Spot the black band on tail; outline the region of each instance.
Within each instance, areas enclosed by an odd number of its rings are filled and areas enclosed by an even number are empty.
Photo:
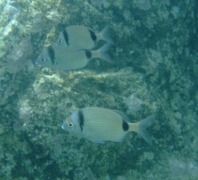
[[[91,30],[89,30],[90,35],[93,41],[96,41],[97,39],[97,37],[95,33]]]
[[[93,58],[92,57],[92,52],[89,50],[85,50],[86,57],[89,59]]]
[[[123,119],[122,127],[124,131],[128,131],[129,127],[129,124],[125,121]]]

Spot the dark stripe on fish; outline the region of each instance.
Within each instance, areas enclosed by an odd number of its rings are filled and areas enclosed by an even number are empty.
[[[82,110],[79,110],[78,113],[79,120],[79,124],[81,129],[81,131],[83,131],[84,121],[84,116]]]
[[[63,33],[64,39],[67,45],[69,46],[69,39],[68,34],[65,28],[63,31]]]
[[[92,52],[88,50],[85,50],[86,57],[89,59],[93,58],[92,57]]]
[[[55,64],[55,52],[52,46],[48,46],[48,48],[47,48],[49,56],[52,62],[52,64]]]
[[[96,35],[93,31],[89,30],[90,35],[93,41],[96,41],[97,40],[97,36]]]
[[[129,124],[125,121],[123,119],[122,127],[124,131],[128,131],[129,127]]]

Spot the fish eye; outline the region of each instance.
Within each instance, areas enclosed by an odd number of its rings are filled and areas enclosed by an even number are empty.
[[[70,122],[69,125],[69,127],[73,127],[73,123]]]
[[[44,62],[45,62],[45,58],[41,58],[41,61]]]
[[[62,39],[59,39],[58,42],[58,44],[62,44]]]

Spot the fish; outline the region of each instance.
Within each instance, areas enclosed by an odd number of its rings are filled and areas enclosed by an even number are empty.
[[[76,50],[68,48],[52,45],[49,46],[43,49],[36,61],[36,64],[45,67],[57,70],[64,71],[73,70],[85,67],[92,59],[98,58],[107,62],[112,63],[112,61],[110,57],[107,52],[110,48],[110,44],[107,43],[97,50],[92,50],[82,49]]]
[[[118,142],[122,142],[126,135],[131,132],[135,132],[139,134],[144,140],[150,144],[152,144],[152,138],[146,129],[152,124],[153,119],[153,115],[146,118],[138,122],[133,123],[129,122],[129,118],[121,111],[104,108],[98,107],[85,107],[74,112],[67,118],[63,122],[61,127],[68,132],[80,138],[84,138],[94,143],[103,143],[107,141]]]
[[[65,28],[60,34],[57,39],[56,43],[58,46],[62,46],[71,48],[76,49],[89,49],[89,50],[94,48],[97,42],[101,41],[105,41],[109,43],[112,43],[111,39],[109,37],[109,27],[107,26],[100,32],[99,33],[95,33],[91,28],[85,26],[79,25],[73,25]]]

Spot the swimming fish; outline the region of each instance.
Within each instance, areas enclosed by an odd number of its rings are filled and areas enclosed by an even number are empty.
[[[39,56],[36,61],[36,65],[37,64],[41,66],[50,68],[58,70],[72,70],[81,68],[86,66],[89,62],[91,60],[95,58],[99,58],[100,59],[108,62],[112,62],[111,59],[107,53],[108,50],[110,46],[109,44],[106,44],[97,50],[89,50],[83,49],[75,50],[68,48],[53,45],[49,46],[46,48],[44,48]]]
[[[106,141],[121,142],[123,139],[128,133],[133,131],[137,133],[142,137],[150,144],[152,143],[152,139],[151,137],[146,130],[146,128],[152,124],[153,116],[151,116],[138,122],[134,123],[132,123],[128,122],[128,118],[123,112],[104,108],[94,107],[87,107],[80,109],[77,111],[72,113],[70,117],[63,121],[62,128],[63,129],[81,138],[84,138],[91,141],[95,143],[102,143]]]
[[[111,43],[111,41],[108,34],[109,30],[108,26],[105,27],[101,32],[97,33],[96,33],[90,28],[84,26],[78,25],[73,25],[65,28],[60,34],[56,43],[57,45],[62,46],[69,47],[75,49],[91,49],[95,47],[96,42],[98,42],[102,40],[107,42],[110,43]]]

